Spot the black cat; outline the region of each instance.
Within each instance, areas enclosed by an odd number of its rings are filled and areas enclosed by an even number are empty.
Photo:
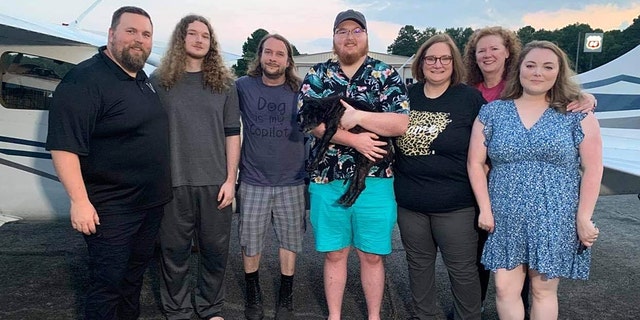
[[[298,115],[298,119],[302,130],[306,132],[316,127],[322,123],[325,123],[325,132],[322,137],[317,140],[314,146],[315,156],[307,167],[308,172],[315,170],[326,152],[332,138],[337,131],[345,109],[339,100],[343,100],[352,106],[356,109],[365,111],[376,112],[374,108],[366,102],[345,97],[339,96],[333,96],[324,98],[304,98],[304,107]],[[391,159],[393,155],[393,150],[391,138],[387,137],[380,137],[379,140],[387,142],[386,146],[381,146],[387,153],[381,158],[371,161],[366,157],[360,153],[356,151],[355,161],[356,165],[353,176],[350,179],[350,184],[346,193],[339,199],[338,203],[349,208],[365,188],[365,179],[369,171],[373,165],[382,161]],[[356,126],[348,131],[356,133],[368,132],[369,131],[359,126]]]

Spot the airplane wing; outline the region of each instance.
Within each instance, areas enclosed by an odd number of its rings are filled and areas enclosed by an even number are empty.
[[[106,44],[106,36],[102,36],[79,29],[75,27],[45,23],[32,22],[9,16],[0,13],[0,44],[5,45],[77,45],[84,44],[97,47]]]
[[[640,177],[640,69],[636,67],[640,61],[640,45],[614,60],[599,67],[576,76],[576,80],[580,83],[585,91],[594,95],[599,102],[595,114],[600,124],[603,143],[603,163],[605,167]]]
[[[12,45],[63,46],[75,46],[84,45],[94,47],[99,47],[107,44],[107,34],[101,34],[91,31],[81,29],[74,25],[59,25],[42,22],[32,22],[9,16],[0,13],[0,45]],[[147,60],[147,64],[157,67],[165,50],[165,45],[157,43],[153,47],[152,52]],[[154,69],[145,68],[148,74]]]

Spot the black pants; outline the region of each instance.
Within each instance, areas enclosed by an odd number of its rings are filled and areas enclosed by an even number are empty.
[[[225,296],[224,281],[229,249],[232,210],[231,205],[218,211],[216,201],[220,186],[205,186],[199,187],[181,186],[173,188],[174,199],[165,207],[165,213],[160,230],[160,239],[162,255],[162,266],[163,283],[160,291],[163,308],[167,319],[190,319],[194,311],[200,318],[208,319],[214,316],[220,316]],[[193,239],[198,242],[199,254],[199,265],[194,275],[197,280],[195,291],[195,305],[192,306],[191,291],[192,291],[190,271],[191,248]]]
[[[472,207],[445,213],[421,213],[398,207],[398,224],[403,245],[405,249],[408,266],[411,294],[415,316],[420,320],[431,319],[436,319],[441,312],[437,307],[437,295],[435,281],[435,266],[438,247],[449,275],[454,301],[454,320],[466,319],[480,320],[481,316],[480,307],[480,284],[476,264],[477,243],[478,239],[474,224],[476,210]]]
[[[85,319],[137,319],[140,313],[139,299],[142,286],[144,273],[152,257],[155,246],[155,242],[163,213],[163,207],[159,206],[150,209],[122,214],[100,215],[100,223],[95,234],[84,237],[88,247],[89,259],[90,283],[85,306]]]

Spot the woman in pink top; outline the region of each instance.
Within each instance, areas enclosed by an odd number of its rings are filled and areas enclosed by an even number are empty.
[[[476,30],[472,35],[466,45],[464,55],[464,61],[467,72],[467,83],[481,91],[486,101],[490,102],[499,98],[505,86],[505,80],[508,74],[516,67],[515,63],[519,56],[522,46],[515,32],[499,27],[488,27],[482,29]]]
[[[500,97],[505,86],[505,80],[507,75],[511,73],[513,68],[517,68],[514,62],[517,62],[522,48],[522,45],[515,32],[498,26],[493,27],[486,27],[475,31],[470,38],[465,47],[464,54],[464,62],[467,72],[467,84],[475,87],[482,92],[483,96],[488,102],[496,100]],[[567,107],[567,111],[574,111],[585,112],[592,111],[595,107],[595,97],[588,93],[582,92],[580,99],[571,103]]]
[[[477,29],[471,36],[465,47],[463,58],[467,73],[466,84],[475,87],[480,91],[487,102],[491,102],[500,98],[505,87],[506,77],[518,68],[517,63],[522,47],[521,43],[515,32],[498,26]],[[482,292],[482,302],[484,303],[490,275],[490,271],[486,270],[480,262],[480,257],[488,234],[485,230],[478,229],[479,234],[478,257],[477,263],[479,272]],[[588,93],[582,92],[579,100],[571,102],[567,107],[566,111],[581,112],[587,112],[595,110],[596,100],[594,96]],[[527,277],[523,287],[522,294],[525,310],[528,310],[529,282]]]

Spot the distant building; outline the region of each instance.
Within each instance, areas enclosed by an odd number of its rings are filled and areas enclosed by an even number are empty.
[[[401,76],[406,84],[412,83],[413,79],[411,69],[411,64],[413,61],[413,57],[409,57],[375,52],[369,52],[369,54],[372,58],[380,60],[394,67]],[[334,57],[334,53],[330,51],[328,52],[324,52],[312,54],[305,54],[294,56],[294,60],[297,67],[297,71],[300,76],[304,77],[311,67],[317,63],[324,62]]]

